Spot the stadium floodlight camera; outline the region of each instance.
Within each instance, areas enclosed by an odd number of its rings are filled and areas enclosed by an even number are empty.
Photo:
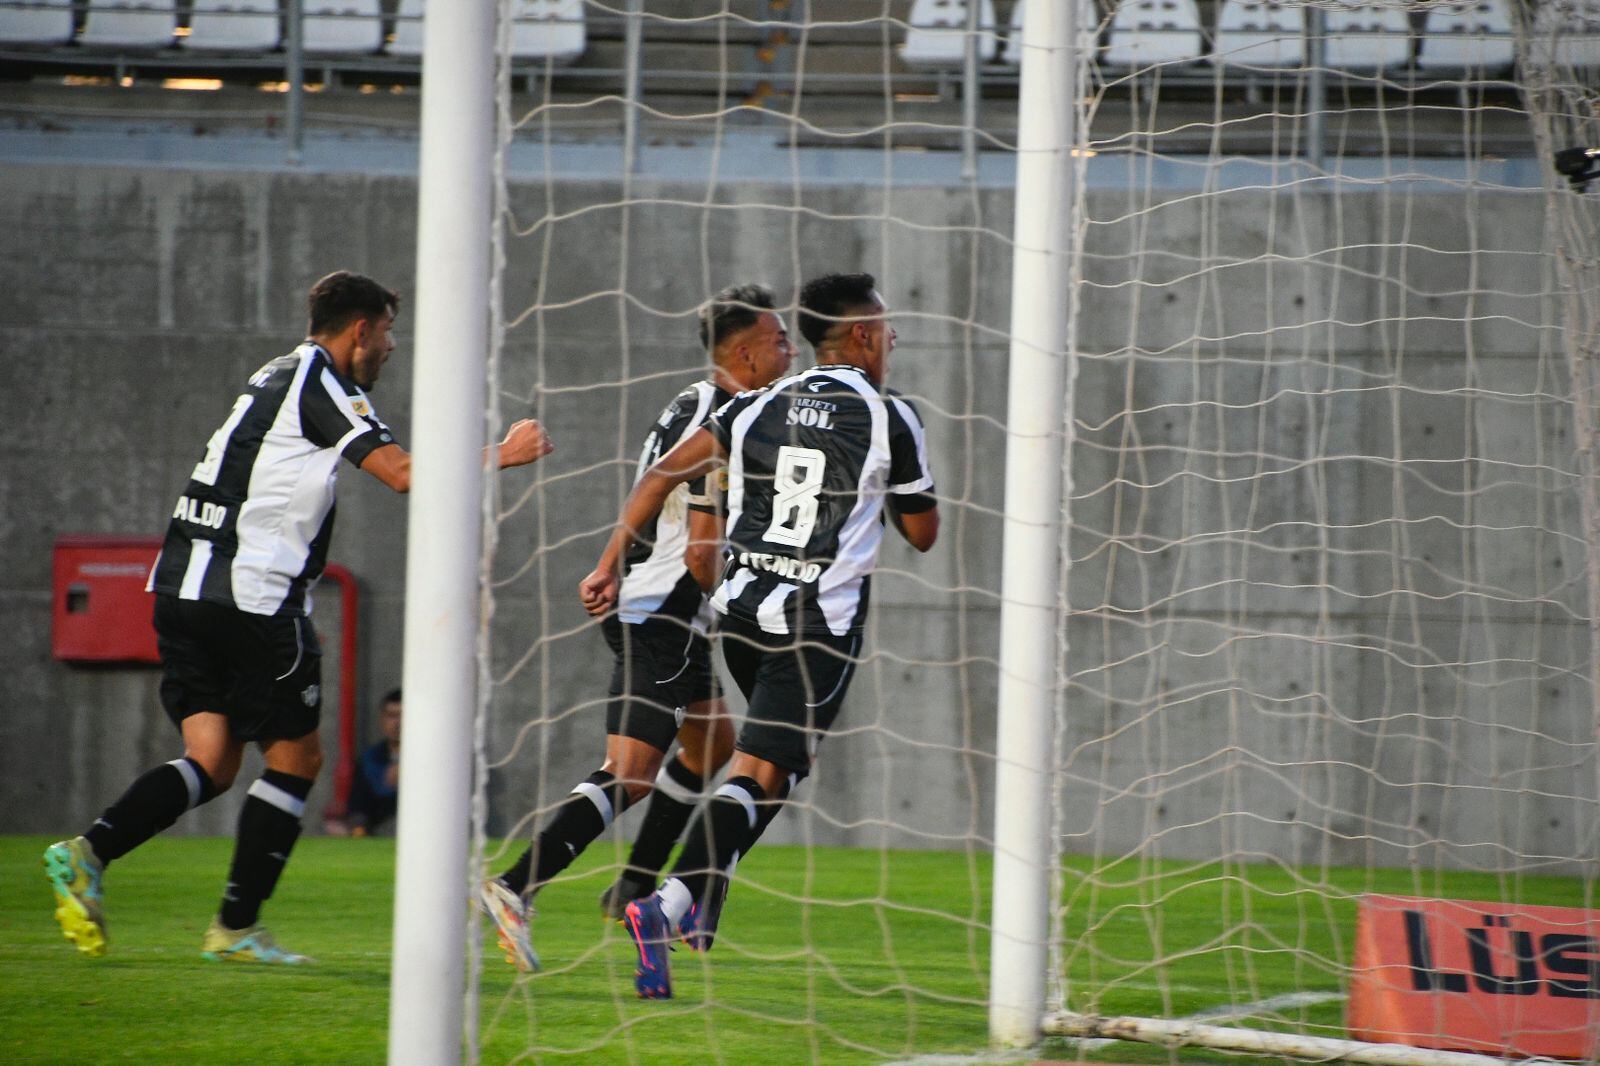
[[[1571,147],[1554,153],[1553,162],[1556,170],[1566,177],[1573,189],[1578,192],[1586,192],[1589,181],[1600,176],[1600,162],[1595,162],[1600,155],[1600,148]]]

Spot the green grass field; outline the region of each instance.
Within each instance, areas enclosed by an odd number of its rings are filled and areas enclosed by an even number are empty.
[[[799,1063],[884,1062],[931,1054],[980,1053],[985,1047],[988,864],[961,854],[835,850],[760,848],[742,867],[717,947],[709,956],[674,955],[676,1000],[640,1003],[632,994],[632,948],[619,927],[601,921],[594,900],[608,880],[614,849],[597,846],[567,877],[541,894],[534,935],[546,972],[518,980],[486,934],[479,1029],[484,1062]],[[303,841],[265,918],[288,946],[317,957],[312,968],[289,970],[207,963],[198,956],[199,936],[214,910],[231,843],[219,839],[159,838],[117,864],[106,878],[111,953],[99,961],[80,958],[58,934],[38,858],[48,838],[0,838],[0,1060],[7,1063],[164,1062],[380,1063],[386,1051],[393,842],[312,837]],[[1127,864],[1087,876],[1087,862],[1073,862],[1065,876],[1070,909],[1067,966],[1073,1006],[1108,1013],[1186,1014],[1267,1000],[1291,992],[1326,992],[1326,1001],[1274,1011],[1279,1023],[1339,1033],[1343,976],[1327,960],[1347,961],[1355,893],[1364,889],[1583,906],[1584,885],[1571,879],[1452,876],[1419,884],[1402,872],[1351,871],[1316,876],[1323,889],[1278,868]],[[1118,1045],[1091,1054],[1119,1061],[1168,1061],[1167,1051]],[[1044,1052],[1077,1058],[1081,1050],[1057,1044]]]

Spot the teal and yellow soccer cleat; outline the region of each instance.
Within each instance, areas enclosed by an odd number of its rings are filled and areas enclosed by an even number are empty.
[[[208,960],[254,962],[272,965],[299,965],[314,962],[310,957],[279,948],[271,932],[258,924],[239,931],[224,927],[218,919],[213,920],[203,936],[202,956]]]
[[[54,915],[66,939],[74,943],[81,954],[91,957],[104,956],[107,944],[101,887],[102,867],[85,839],[81,836],[50,845],[43,854],[42,861],[57,902]]]

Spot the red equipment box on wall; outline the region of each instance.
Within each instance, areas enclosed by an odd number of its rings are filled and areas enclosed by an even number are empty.
[[[68,535],[56,539],[53,563],[52,654],[58,660],[77,662],[159,663],[156,637],[152,622],[153,595],[145,591],[147,576],[161,548],[161,538],[99,535]]]

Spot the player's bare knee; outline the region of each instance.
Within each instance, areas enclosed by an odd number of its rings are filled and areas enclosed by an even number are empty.
[[[622,781],[622,787],[627,799],[627,805],[630,807],[647,796],[653,788],[653,779],[649,781],[629,780]]]
[[[324,761],[321,744],[315,733],[310,736],[290,741],[276,741],[264,747],[265,761],[269,769],[312,780],[318,776]]]
[[[712,731],[708,739],[707,752],[709,764],[708,774],[713,774],[727,764],[732,757],[735,746],[735,732],[731,722],[723,718]]]
[[[290,772],[309,779],[316,779],[324,763],[324,757],[319,744],[315,746],[303,746],[296,749],[294,757],[294,767],[290,768]]]
[[[217,796],[229,790],[237,776],[242,762],[239,754],[229,750],[217,751],[198,749],[192,745],[185,748],[185,757],[200,767],[208,777]]]

